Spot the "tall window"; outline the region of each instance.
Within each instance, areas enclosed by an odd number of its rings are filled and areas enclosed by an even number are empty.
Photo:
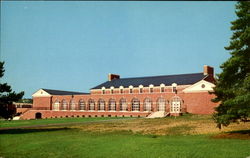
[[[58,111],[59,110],[60,102],[57,100],[56,100],[53,105],[53,110]]]
[[[62,100],[61,109],[63,110],[67,110],[67,103],[65,99]]]
[[[159,98],[157,102],[158,107],[158,111],[165,111],[166,107],[166,100],[163,98]]]
[[[86,110],[85,103],[81,98],[79,101],[79,110]]]
[[[98,110],[100,111],[104,111],[105,109],[105,101],[103,99],[99,99],[98,104]]]
[[[93,99],[90,99],[88,102],[89,106],[89,110],[95,110],[95,103]]]
[[[105,89],[103,89],[102,92],[102,94],[105,94]]]
[[[115,93],[114,92],[113,88],[112,90],[111,88],[111,94]]]
[[[70,105],[69,103],[70,107],[70,110],[76,110],[76,106],[74,100],[70,100]]]
[[[139,93],[143,93],[143,88],[139,88]]]
[[[109,111],[115,111],[116,109],[116,103],[114,99],[110,99],[109,102]]]
[[[136,98],[135,97],[132,101],[132,111],[140,111],[140,101]]]
[[[120,101],[120,111],[127,111],[127,106],[126,99],[122,98]]]
[[[147,97],[144,101],[144,111],[152,111],[152,107],[151,109],[152,105],[152,101],[148,98]]]

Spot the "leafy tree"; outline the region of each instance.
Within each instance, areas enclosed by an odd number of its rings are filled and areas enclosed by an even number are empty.
[[[7,118],[8,118],[12,117],[15,111],[12,104],[15,101],[17,101],[23,97],[24,93],[24,92],[17,93],[14,91],[12,92],[11,86],[10,86],[6,83],[0,83],[0,117]],[[0,77],[1,79],[4,75],[5,70],[4,69],[4,62],[0,62]]]
[[[241,1],[236,3],[236,11],[237,19],[230,24],[232,24],[231,29],[233,32],[229,46],[224,48],[229,51],[230,51],[231,57],[225,62],[220,66],[222,72],[218,75],[218,79],[213,93],[217,96],[212,101],[219,103],[219,106],[216,108],[216,112],[214,114],[214,118],[216,122],[218,127],[221,128],[221,125],[228,126],[232,122],[246,121],[250,116],[250,1]]]

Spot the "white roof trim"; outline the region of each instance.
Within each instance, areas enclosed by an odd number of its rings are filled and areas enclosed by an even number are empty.
[[[33,96],[31,97],[48,97],[52,96],[52,95],[45,91],[46,90],[40,89],[31,95]]]
[[[192,85],[191,86],[184,89],[183,92],[187,93],[190,92],[206,92],[213,91],[213,87],[215,87],[215,84],[212,83],[204,80],[202,80]],[[202,85],[204,85],[203,89],[202,86]]]

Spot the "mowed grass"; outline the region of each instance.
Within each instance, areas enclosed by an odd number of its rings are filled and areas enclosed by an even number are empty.
[[[76,123],[87,122],[91,122],[103,120],[121,119],[125,119],[124,118],[118,117],[89,117],[87,118],[60,118],[46,119],[28,120],[18,120],[14,121],[0,120],[0,128],[7,127],[19,127],[26,126],[43,125],[60,124]]]
[[[135,119],[127,120],[123,119],[116,121],[102,121],[78,125],[64,126],[44,127],[40,128],[0,130],[0,157],[9,158],[52,158],[56,157],[89,158],[245,158],[250,156],[250,135],[249,123],[243,124],[234,124],[220,131],[216,129],[214,123],[210,130],[206,129],[213,121],[210,116],[188,115],[181,117],[176,117],[157,119]],[[200,126],[204,127],[202,131]],[[232,137],[227,137],[228,134]]]

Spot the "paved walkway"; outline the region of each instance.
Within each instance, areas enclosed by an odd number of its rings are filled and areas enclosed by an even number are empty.
[[[124,120],[128,120],[137,119],[139,118],[128,118],[124,119],[115,119],[101,120],[97,120],[82,122],[76,122],[60,123],[45,124],[37,125],[22,126],[14,127],[0,127],[0,131],[2,130],[17,129],[26,129],[33,128],[46,127],[61,126],[71,126],[85,124],[95,123],[102,122],[110,122]]]

